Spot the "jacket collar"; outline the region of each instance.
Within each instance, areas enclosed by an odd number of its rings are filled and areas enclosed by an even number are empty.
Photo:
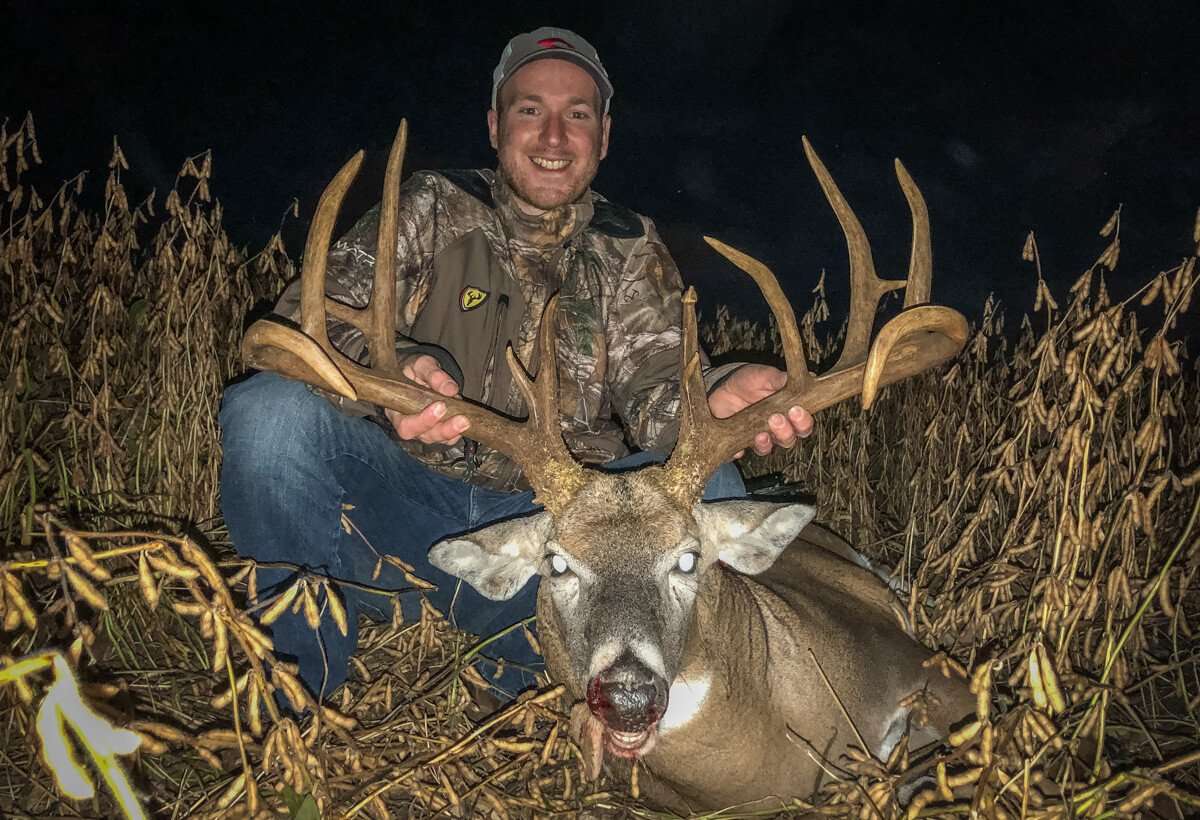
[[[492,183],[492,193],[499,219],[508,236],[524,244],[542,248],[561,247],[588,227],[594,214],[593,195],[590,188],[576,201],[545,212],[537,216],[527,215],[517,204],[515,194],[501,173],[495,173]]]

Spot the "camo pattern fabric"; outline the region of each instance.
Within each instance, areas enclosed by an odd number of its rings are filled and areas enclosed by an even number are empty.
[[[528,414],[491,330],[457,331],[455,307],[467,283],[491,275],[494,287],[517,286],[523,313],[507,340],[528,369],[536,371],[535,340],[547,298],[558,290],[557,354],[563,434],[569,447],[581,462],[605,462],[638,449],[670,449],[677,431],[682,278],[650,220],[588,191],[579,201],[533,218],[519,209],[505,180],[491,171],[415,173],[401,188],[397,249],[396,318],[398,352],[429,342],[452,351],[464,374],[463,395],[519,418]],[[326,291],[331,297],[358,308],[367,305],[372,291],[379,216],[377,205],[334,245],[329,255]],[[465,440],[453,446],[399,441],[411,454],[440,472],[496,489],[515,490],[527,487],[518,468],[505,455]],[[329,338],[346,356],[366,362],[366,341],[357,327],[329,318]],[[275,312],[297,321],[299,315],[299,286],[294,282],[280,299]],[[328,395],[348,413],[377,416],[391,430],[378,408]],[[456,267],[438,264],[439,258],[468,259]],[[436,339],[416,335],[424,322]],[[476,180],[470,191],[450,181]],[[451,319],[434,323],[424,319],[444,315]],[[474,241],[481,253],[463,252]],[[470,373],[479,369],[478,385]]]

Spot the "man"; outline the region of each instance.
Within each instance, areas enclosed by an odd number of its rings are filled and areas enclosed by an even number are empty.
[[[415,173],[401,188],[397,258],[397,344],[404,375],[446,397],[461,395],[517,417],[525,407],[504,362],[507,344],[528,364],[546,299],[559,292],[558,363],[564,439],[579,460],[612,469],[633,466],[664,456],[673,444],[678,396],[681,279],[650,220],[608,201],[589,189],[608,147],[613,86],[593,47],[564,29],[543,28],[511,39],[495,69],[487,132],[498,157],[498,171]],[[229,388],[223,402],[222,507],[234,544],[241,553],[265,562],[297,564],[339,581],[350,616],[350,634],[342,637],[327,617],[316,635],[299,615],[286,614],[272,625],[277,653],[297,659],[302,679],[315,695],[330,692],[345,679],[349,655],[355,650],[357,613],[385,617],[391,605],[389,590],[413,590],[412,575],[437,585],[426,594],[458,627],[486,637],[533,614],[536,582],[504,604],[488,601],[430,565],[425,554],[441,538],[536,509],[521,473],[505,455],[474,445],[465,417],[445,417],[445,403],[436,401],[411,416],[326,397],[304,385],[265,372]],[[379,216],[377,207],[366,215],[330,252],[327,289],[335,297],[360,307],[370,299]],[[705,370],[711,410],[722,418],[778,390],[785,374],[757,364]],[[518,664],[494,683],[511,691],[530,683],[538,660],[518,630],[488,648]],[[762,455],[811,432],[812,417],[795,407],[758,436],[753,447]],[[331,320],[330,340],[348,355],[364,358],[365,344],[358,330]],[[710,481],[705,497],[731,497],[745,492],[735,468],[726,464]],[[263,565],[258,580],[264,598],[282,591],[296,579],[294,569]],[[294,285],[281,297],[277,313],[298,316],[298,288]],[[418,612],[418,598],[411,592],[400,596],[408,616]]]

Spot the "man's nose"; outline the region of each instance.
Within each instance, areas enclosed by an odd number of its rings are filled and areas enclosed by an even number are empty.
[[[561,119],[557,117],[547,117],[542,134],[542,138],[545,143],[550,146],[559,146],[565,142],[566,138],[566,133],[564,125]]]

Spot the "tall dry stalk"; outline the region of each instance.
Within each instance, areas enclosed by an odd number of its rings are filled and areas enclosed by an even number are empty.
[[[222,207],[209,196],[211,157],[206,154],[186,160],[159,216],[154,192],[132,207],[121,178],[128,165],[116,142],[105,182],[102,212],[89,214],[78,205],[87,175],[73,177],[45,201],[22,179],[30,164],[40,161],[31,117],[12,132],[0,125],[0,227],[0,309],[4,314],[5,338],[0,357],[0,531],[10,544],[24,522],[27,544],[32,510],[39,502],[109,514],[132,513],[195,521],[215,518],[219,454],[215,412],[223,384],[241,370],[237,347],[249,308],[276,293],[293,270],[277,235],[263,252],[251,256],[232,246],[222,227]]]

